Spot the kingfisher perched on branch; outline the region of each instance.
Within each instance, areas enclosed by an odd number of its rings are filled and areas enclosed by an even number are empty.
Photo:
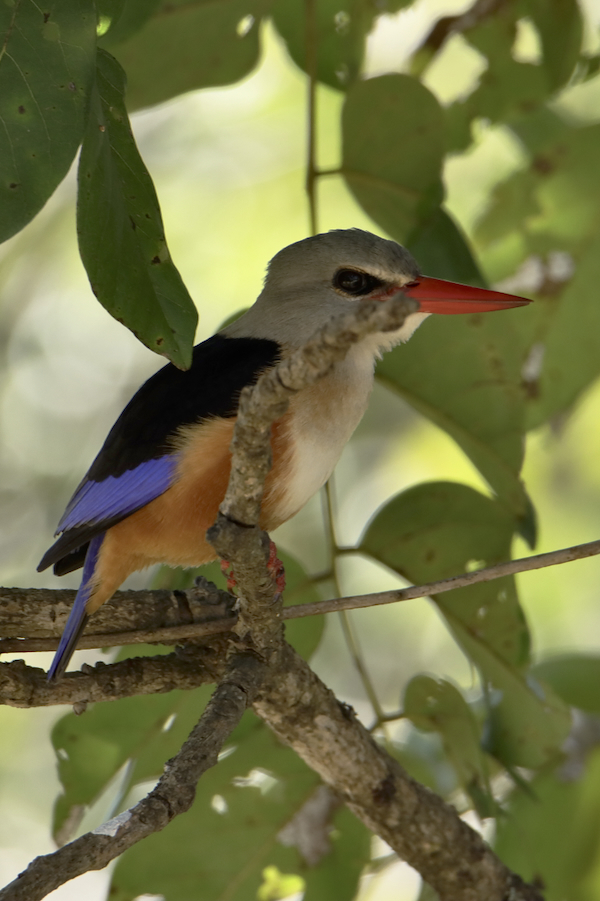
[[[182,372],[170,363],[153,375],[132,398],[110,431],[104,445],[72,497],[57,527],[58,538],[39,563],[39,572],[52,565],[57,576],[83,567],[82,581],[47,678],[56,679],[64,672],[89,616],[109,599],[131,573],[157,563],[194,568],[217,557],[204,536],[215,520],[226,491],[230,468],[230,447],[241,389],[254,383],[260,374],[306,343],[330,318],[367,300],[385,300],[399,295],[414,298],[420,305],[397,331],[371,334],[351,348],[343,361],[336,363],[323,379],[291,398],[288,411],[272,427],[272,467],[266,479],[260,526],[269,532],[288,520],[324,485],[366,409],[373,382],[375,361],[382,353],[407,340],[429,315],[484,312],[525,305],[526,299],[422,276],[416,261],[403,246],[358,229],[332,231],[302,240],[281,250],[269,263],[263,290],[252,307],[237,320],[194,348],[191,369]]]

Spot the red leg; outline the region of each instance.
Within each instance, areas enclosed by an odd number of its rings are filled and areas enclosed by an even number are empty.
[[[277,589],[280,594],[284,591],[286,586],[285,571],[283,564],[277,556],[277,549],[274,542],[270,540],[270,551],[267,563],[267,567],[275,581]]]
[[[233,570],[231,566],[227,560],[221,559],[220,564],[221,570],[227,581],[226,585],[228,593],[233,593],[235,588],[237,587],[237,584]]]
[[[277,590],[280,594],[284,591],[286,584],[284,566],[277,556],[277,549],[274,542],[270,540],[270,549],[267,567],[276,584]],[[221,559],[220,566],[222,572],[227,580],[227,589],[231,594],[237,586],[237,582],[232,568],[228,561]]]

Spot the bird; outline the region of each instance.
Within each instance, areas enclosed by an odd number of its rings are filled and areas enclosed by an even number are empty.
[[[373,385],[375,362],[383,353],[408,340],[425,319],[433,313],[452,314],[499,310],[528,304],[528,299],[423,276],[411,253],[396,242],[359,229],[338,229],[309,237],[283,248],[269,263],[262,291],[247,312],[194,348],[191,367],[183,372],[170,362],[147,380],[125,407],[68,504],[55,533],[58,538],[41,559],[38,572],[52,566],[59,576],[83,567],[82,580],[47,676],[51,682],[64,673],[90,615],[109,599],[130,574],[157,563],[186,567],[200,566],[217,558],[206,537],[226,492],[230,468],[230,447],[241,390],[307,341],[334,316],[365,302],[399,296],[413,297],[420,305],[395,332],[372,334],[352,347],[343,361],[336,363],[326,377],[292,397],[288,411],[272,426],[272,467],[266,479],[260,524],[268,533],[291,518],[326,482],[365,411]]]

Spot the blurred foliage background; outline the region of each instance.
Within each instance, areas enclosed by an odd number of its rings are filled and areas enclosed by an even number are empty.
[[[318,179],[318,229],[362,227],[385,235],[384,229],[413,248],[427,273],[447,278],[472,266],[471,277],[538,300],[512,327],[486,322],[486,330],[505,329],[503,355],[529,349],[520,363],[529,431],[522,477],[537,513],[537,552],[597,539],[600,531],[600,4],[500,3],[474,28],[439,38],[448,16],[460,16],[468,5],[442,0],[418,0],[413,5],[316,2],[320,46],[331,49],[318,58],[316,149],[321,169],[359,171],[363,141],[374,143],[392,167],[415,152],[443,159],[439,186],[419,215],[397,203],[391,213],[363,180],[334,174]],[[536,673],[550,680],[565,702],[577,705],[566,758],[483,762],[480,679],[429,600],[352,613],[345,622],[331,616],[311,663],[333,690],[371,726],[382,709],[388,713],[403,707],[408,717],[381,726],[378,734],[415,773],[457,804],[493,838],[493,796],[508,809],[498,820],[497,849],[526,879],[542,876],[550,899],[596,899],[600,891],[598,682],[598,558],[525,575],[516,580],[530,632]],[[196,83],[209,86],[177,97],[191,85],[178,81],[179,61],[192,51],[181,38],[165,54],[162,71],[171,73],[155,81],[139,59],[153,60],[163,27],[158,16],[145,29],[142,54],[135,44],[135,2],[107,45],[130,74],[130,109],[159,103],[132,116],[134,135],[159,196],[170,252],[199,311],[197,341],[208,337],[231,314],[252,302],[260,288],[267,260],[283,246],[308,234],[309,210],[303,184],[306,178],[307,78],[299,26],[304,8],[293,0],[263,5],[271,18],[260,20],[261,5],[228,0],[220,8],[236,22],[239,51],[206,56]],[[35,569],[69,496],[135,388],[162,363],[96,303],[78,254],[75,223],[76,172],[72,169],[40,213],[0,247],[0,583],[21,586],[77,586],[77,573],[58,580]],[[420,483],[456,482],[489,496],[494,472],[486,478],[447,433],[418,411],[427,407],[420,376],[433,355],[455,337],[447,322],[425,324],[405,358],[404,385],[413,385],[412,405],[389,387],[396,376],[392,364],[384,363],[368,413],[337,467],[332,490],[338,544],[353,547],[370,519],[389,498]],[[52,805],[60,790],[49,731],[65,711],[0,709],[0,880],[6,883],[35,855],[51,849]],[[135,744],[160,731],[177,710],[177,730],[166,730],[170,742],[197,716],[200,699],[148,710],[131,739],[132,713],[63,720],[55,733],[55,747],[68,746],[78,729],[98,730],[88,765],[106,759],[109,733],[123,723],[133,745],[122,740],[105,772],[73,785],[62,759],[63,789],[93,802],[78,829],[93,827],[126,799],[130,804],[171,750],[160,745],[143,761]],[[299,869],[289,854],[270,870],[268,854],[254,873],[265,901],[300,892],[308,884],[306,898],[352,898],[369,853],[369,840],[347,820],[337,823],[345,859],[358,862],[329,873]],[[232,774],[222,768],[202,803],[218,817],[249,793],[252,810],[274,801],[267,769],[308,793],[313,777],[247,724],[238,774],[250,773],[245,788],[231,789]],[[415,148],[409,120],[371,117],[355,83],[345,113],[344,149],[339,128],[347,89],[359,74],[370,77],[403,72],[431,94],[418,94],[413,109],[436,97],[431,118],[444,116],[445,145],[434,130]],[[342,554],[336,567],[343,594],[364,593],[406,584],[392,568],[416,580],[427,575],[391,558],[373,525],[365,538],[365,554]],[[327,569],[323,500],[316,498],[274,537],[309,573]],[[371,847],[374,862],[359,886],[360,901],[412,901],[422,893],[418,875],[390,857],[380,841]],[[110,875],[89,873],[51,896],[105,898]],[[149,860],[120,865],[112,895],[126,899],[142,890],[131,875]],[[518,460],[505,497],[513,491],[512,511],[530,538],[532,522],[518,493]],[[167,898],[200,897],[194,887],[170,884],[164,872],[155,876]],[[216,4],[188,4],[202,20],[207,46],[216,41],[206,23],[216,21]],[[443,182],[448,213],[467,238],[475,264],[457,232],[438,212]],[[514,536],[514,557],[532,552],[522,536]],[[336,35],[349,35],[342,58],[336,59]],[[506,556],[503,537],[484,554]],[[99,658],[93,652],[78,652],[74,666]],[[174,823],[169,854],[183,845]],[[165,575],[138,574],[129,587]],[[111,5],[104,4],[100,29],[108,27]],[[438,716],[422,699],[435,697]],[[238,885],[218,897],[237,898]],[[126,764],[138,760],[135,779]]]

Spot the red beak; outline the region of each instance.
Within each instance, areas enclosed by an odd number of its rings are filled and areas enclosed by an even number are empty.
[[[443,314],[451,314],[493,311],[526,305],[532,301],[524,298],[503,293],[427,277],[419,277],[415,282],[402,288],[405,295],[418,301],[423,312]]]

